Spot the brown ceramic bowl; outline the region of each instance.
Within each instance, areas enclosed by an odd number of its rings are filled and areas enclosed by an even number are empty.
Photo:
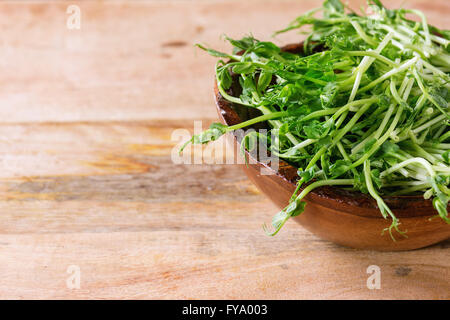
[[[410,250],[428,246],[450,238],[450,226],[439,218],[429,219],[437,215],[430,200],[425,200],[420,196],[407,196],[385,197],[385,202],[400,220],[402,230],[407,230],[407,238],[397,235],[397,241],[393,241],[387,232],[381,236],[381,231],[390,225],[390,221],[383,218],[374,200],[368,195],[359,192],[347,191],[337,187],[328,186],[314,189],[304,198],[307,203],[304,213],[292,219],[299,223],[305,228],[321,238],[346,246],[354,248],[390,251]],[[242,165],[243,170],[251,181],[270,199],[281,209],[285,207],[296,187],[297,169],[280,159],[278,171],[273,170],[267,165],[252,158],[249,165]],[[225,125],[234,125],[257,115],[252,113],[248,108],[230,103],[223,98],[215,85],[215,100],[220,119]],[[285,46],[283,50],[295,53],[302,53],[303,43]],[[261,168],[272,171],[270,175],[261,175]],[[237,136],[230,136],[235,146],[239,143]],[[247,160],[252,156],[246,151]]]

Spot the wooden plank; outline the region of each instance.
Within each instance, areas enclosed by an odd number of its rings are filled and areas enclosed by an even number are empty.
[[[156,145],[173,146],[170,133],[175,128],[188,127],[180,121],[128,123],[84,123],[8,124],[0,125],[0,136],[10,136],[9,143],[2,143],[2,158],[9,154],[16,166],[4,166],[0,186],[2,198],[0,202],[0,298],[275,298],[279,299],[328,298],[449,298],[450,254],[447,242],[424,250],[396,253],[380,253],[343,248],[317,238],[291,221],[277,237],[268,237],[261,231],[261,222],[269,220],[276,210],[243,176],[239,168],[227,165],[177,165],[172,163],[169,152],[155,154],[149,151]],[[369,290],[366,285],[368,265],[379,265],[382,273],[382,290]],[[75,264],[81,269],[81,289],[66,288],[67,268]]]
[[[2,298],[178,298],[255,299],[272,298],[281,299],[346,299],[350,298],[377,299],[448,299],[449,286],[448,281],[449,262],[443,261],[443,247],[404,253],[373,253],[341,248],[319,241],[299,228],[285,232],[274,240],[263,236],[259,230],[224,230],[220,228],[214,230],[152,231],[92,232],[31,235],[4,235],[0,237],[2,254],[0,294]],[[381,290],[369,290],[366,286],[366,268],[373,263],[381,267],[382,285]],[[81,289],[71,290],[66,288],[67,270],[68,265],[78,265],[81,270]],[[7,266],[15,263],[14,268]]]
[[[212,88],[214,59],[192,46],[196,43],[205,43],[220,49],[229,48],[219,37],[225,33],[233,37],[240,37],[250,32],[256,37],[270,40],[272,32],[284,27],[298,15],[321,4],[321,0],[249,1],[85,1],[79,4],[82,12],[81,30],[67,30],[66,25],[68,3],[59,1],[45,2],[0,2],[0,20],[5,31],[2,36],[3,50],[0,50],[0,64],[2,71],[0,78],[0,119],[5,122],[52,121],[75,121],[215,118],[216,114],[212,107]],[[405,4],[424,10],[435,25],[445,27],[450,6],[448,1],[413,0]],[[293,32],[276,38],[276,43],[283,44],[299,41],[302,37]],[[389,1],[389,6],[398,6],[403,0]],[[349,2],[355,7],[366,2],[361,0]]]

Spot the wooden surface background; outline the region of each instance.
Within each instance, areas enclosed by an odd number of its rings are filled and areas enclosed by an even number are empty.
[[[0,3],[0,165],[0,298],[96,298],[283,299],[360,298],[365,299],[450,298],[450,241],[412,252],[386,253],[353,250],[322,241],[291,221],[275,238],[265,236],[260,225],[271,218],[277,209],[255,189],[235,165],[179,165],[171,161],[172,148],[177,144],[172,135],[175,129],[193,130],[194,120],[202,120],[205,127],[217,118],[212,100],[213,67],[215,59],[192,47],[197,41],[221,48],[228,48],[220,37],[224,33],[237,38],[251,31],[256,37],[269,40],[272,33],[306,10],[319,5],[321,1],[293,0],[205,0],[161,1],[13,1]],[[450,1],[413,0],[404,5],[424,10],[434,25],[449,28]],[[66,26],[68,4],[77,4],[81,9],[81,30],[69,30]],[[369,290],[366,285],[370,264],[381,268],[381,290]],[[71,265],[79,266],[81,274],[80,289],[72,289],[66,285]],[[301,40],[302,36],[292,33],[274,40],[279,44]],[[389,6],[397,6],[401,1],[389,1]],[[365,1],[350,1],[353,6]]]

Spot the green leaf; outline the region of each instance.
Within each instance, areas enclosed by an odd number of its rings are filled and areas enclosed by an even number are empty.
[[[260,92],[264,92],[271,82],[273,77],[273,74],[269,72],[267,72],[263,70],[264,71],[261,71],[260,75],[259,75],[257,87]]]
[[[349,170],[352,163],[350,161],[344,160],[338,160],[336,161],[330,165],[329,169],[331,177],[338,177]]]
[[[324,8],[332,12],[344,13],[344,6],[341,2],[340,0],[325,0],[323,6]]]
[[[315,148],[315,151],[317,151],[324,146],[328,146],[330,144],[332,140],[331,136],[325,136],[325,137],[321,139],[314,144]]]
[[[434,105],[444,114],[450,119],[450,114],[446,111],[448,107],[448,90],[444,87],[435,87],[430,90],[429,94],[432,98]]]
[[[388,108],[391,103],[391,99],[388,95],[384,94],[381,94],[378,101],[378,105],[381,107],[383,107]]]
[[[290,202],[288,206],[274,216],[271,223],[273,231],[269,231],[266,225],[264,228],[267,234],[272,236],[278,233],[281,228],[290,217],[294,217],[299,215],[305,210],[306,203],[297,199],[291,202]]]
[[[256,89],[255,84],[252,77],[250,76],[249,76],[244,79],[242,77],[238,79],[242,88],[242,92],[240,96],[241,100],[244,102],[248,103],[252,103],[253,98],[253,94],[256,93]]]
[[[321,103],[323,108],[328,108],[334,105],[334,100],[336,95],[338,91],[338,88],[335,82],[329,82],[323,89],[322,94],[321,92],[320,97]]]
[[[364,152],[368,152],[373,146],[377,141],[377,139],[373,138],[371,139],[364,144]]]
[[[251,62],[240,62],[242,63],[238,63],[233,66],[232,71],[237,74],[246,74],[253,73],[255,69],[255,67],[253,63]]]
[[[377,169],[373,169],[375,170],[371,170],[371,177],[373,182],[374,182],[378,189],[380,189],[382,186],[382,181],[380,177],[380,171]]]
[[[445,109],[446,109],[448,105],[447,102],[448,98],[450,98],[448,94],[448,89],[445,87],[433,87],[430,91],[430,95],[434,97],[439,104]]]
[[[382,144],[381,147],[382,150],[384,155],[395,155],[400,149],[400,147],[396,144],[392,143],[392,142],[388,140]]]
[[[315,174],[315,172],[314,167],[304,171],[303,169],[298,169],[297,173],[300,178],[303,178],[303,183],[306,183],[310,181],[314,178]]]
[[[211,141],[214,141],[221,137],[222,135],[226,133],[227,126],[220,123],[215,123],[211,124],[210,128],[206,130],[200,134],[196,135],[194,135],[193,143],[196,144],[203,144],[207,143]]]
[[[384,7],[384,6],[381,2],[380,0],[370,0],[369,3],[373,3],[373,4],[381,9],[385,8]]]
[[[221,86],[226,90],[227,90],[231,87],[232,81],[232,79],[228,69],[225,65],[224,67],[219,68],[218,73],[218,80]]]
[[[262,56],[268,58],[275,56],[277,56],[281,51],[281,50],[278,46],[271,42],[258,42],[255,46],[253,52],[260,56]]]
[[[448,217],[447,207],[448,205],[448,196],[446,200],[447,201],[444,201],[438,197],[435,197],[432,202],[435,209],[438,211],[439,215],[445,222],[450,223],[450,219]]]
[[[212,56],[217,57],[223,58],[227,58],[231,56],[230,55],[213,49],[207,48],[200,44],[196,44],[197,47],[205,51]]]
[[[214,141],[221,137],[221,136],[227,132],[227,126],[220,123],[215,123],[211,124],[210,128],[199,134],[195,135],[189,140],[180,148],[179,153],[182,153],[185,148],[189,143],[196,144],[205,144],[209,142]]]
[[[299,215],[304,212],[305,206],[306,206],[306,202],[302,201],[295,201],[292,203],[296,203],[295,208],[294,208],[290,210],[291,217],[294,217]]]
[[[443,158],[446,164],[450,164],[450,150],[446,150],[448,151],[445,151],[442,155]]]
[[[234,47],[234,53],[236,53],[243,50],[247,50],[253,47],[257,40],[251,36],[248,36],[243,38],[239,40],[233,39],[226,36],[225,35],[225,39],[231,43]]]
[[[316,120],[313,120],[303,127],[303,130],[306,136],[311,139],[321,139],[325,137],[330,131],[334,126],[334,122],[333,118],[330,118],[330,119],[324,122],[320,122]]]

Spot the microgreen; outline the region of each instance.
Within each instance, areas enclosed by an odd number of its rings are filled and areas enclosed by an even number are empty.
[[[242,150],[254,148],[258,139],[264,139],[273,154],[299,168],[297,187],[288,205],[275,216],[269,226],[264,225],[264,230],[271,235],[276,234],[289,218],[301,214],[305,207],[304,199],[313,189],[325,186],[344,187],[369,194],[375,201],[383,217],[392,221],[386,229],[395,241],[395,233],[403,235],[399,220],[382,198],[388,195],[423,195],[425,199],[431,199],[436,212],[445,222],[450,223],[448,211],[450,172],[450,114],[449,110],[450,68],[450,31],[438,29],[428,24],[425,14],[417,10],[388,9],[378,0],[369,0],[372,15],[357,15],[338,0],[325,0],[322,8],[313,10],[299,17],[278,33],[309,27],[302,54],[285,53],[273,43],[260,41],[251,36],[238,40],[224,37],[233,46],[232,55],[198,45],[212,55],[229,61],[219,60],[216,66],[217,84],[222,97],[233,103],[260,110],[263,115],[230,127],[214,124],[202,134],[194,136],[187,143],[201,144],[216,140],[225,133],[266,121],[269,125],[267,137],[252,133],[243,138]],[[419,23],[406,18],[407,14],[416,16]],[[234,81],[239,90],[231,89]],[[315,17],[320,10],[323,17]],[[277,139],[267,139],[272,135]]]

